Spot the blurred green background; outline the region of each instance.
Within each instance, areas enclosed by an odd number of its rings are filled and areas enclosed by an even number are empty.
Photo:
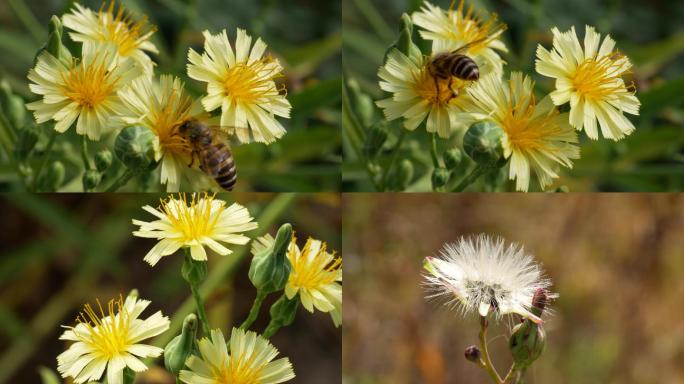
[[[148,316],[158,310],[171,317],[171,329],[152,341],[154,345],[163,346],[180,330],[184,316],[194,308],[188,285],[179,274],[183,257],[176,255],[163,258],[153,269],[141,259],[156,241],[132,237],[132,218],[150,220],[152,216],[140,209],[145,204],[157,206],[161,195],[121,194],[92,195],[84,194],[47,195],[7,194],[0,198],[0,211],[4,213],[0,225],[0,343],[0,383],[39,383],[38,366],[56,369],[56,356],[67,348],[67,344],[57,339],[63,331],[60,325],[72,325],[83,305],[99,299],[104,302],[137,287],[141,297],[153,301],[142,317]],[[338,194],[234,194],[217,196],[230,203],[237,202],[246,206],[259,224],[259,229],[248,233],[251,238],[266,232],[273,234],[285,222],[291,222],[302,245],[308,236],[327,241],[331,249],[340,251],[340,198]],[[296,375],[293,383],[335,383],[341,376],[341,329],[335,328],[329,315],[318,312],[311,314],[300,307],[294,324],[280,330],[271,340],[281,353],[292,361]],[[210,323],[226,332],[234,325],[239,325],[246,317],[256,293],[247,276],[250,255],[248,246],[231,246],[235,253],[227,257],[209,256],[209,275],[202,289]],[[141,383],[154,384],[174,384],[164,370],[157,367],[148,371]],[[252,329],[262,332],[268,321],[268,309],[277,296],[272,294],[263,305],[261,316]],[[164,363],[157,359],[155,365]]]
[[[676,194],[537,194],[524,196],[509,194],[346,194],[343,198],[343,243],[346,281],[344,310],[343,375],[345,383],[371,384],[376,383],[419,383],[432,384],[489,382],[486,373],[462,357],[465,347],[478,343],[479,324],[476,316],[465,318],[438,302],[426,300],[421,278],[423,257],[436,254],[445,242],[455,241],[461,236],[483,233],[503,236],[507,241],[519,243],[541,263],[560,298],[552,304],[552,314],[546,316],[547,343],[544,353],[528,372],[526,384],[676,384],[684,382],[684,310],[680,299],[684,296],[684,236],[684,196]],[[512,361],[507,346],[508,324],[503,322],[489,330],[490,353],[498,370],[505,373]]]
[[[534,70],[535,51],[538,43],[548,48],[552,45],[551,28],[555,26],[564,31],[574,25],[581,39],[585,24],[594,25],[602,35],[609,33],[617,42],[616,47],[634,62],[633,76],[642,105],[640,117],[628,115],[638,129],[629,137],[616,143],[611,140],[592,141],[581,134],[581,159],[574,162],[574,170],[564,169],[555,186],[566,185],[572,191],[679,191],[684,189],[684,32],[681,21],[684,16],[684,2],[663,0],[645,1],[610,0],[606,1],[584,0],[563,1],[543,0],[526,1],[522,0],[495,1],[491,0],[468,0],[475,8],[496,13],[509,27],[502,37],[510,51],[502,57],[508,64],[504,71],[522,71],[533,76],[537,83],[538,97],[547,94],[554,88],[553,79],[541,77]],[[387,48],[397,37],[400,15],[404,12],[410,13],[420,8],[421,0],[344,0],[343,14],[343,71],[346,82],[355,81],[362,92],[377,100],[385,97],[378,86],[377,72]],[[365,162],[351,144],[353,114],[364,128],[383,117],[378,109],[370,119],[360,117],[359,108],[350,91],[351,112],[345,110],[343,130],[344,163],[343,168],[343,189],[349,191],[372,191]],[[432,165],[429,150],[429,137],[423,126],[406,137],[400,157],[412,160],[416,173],[408,189],[412,191],[429,190]],[[389,163],[391,151],[402,123],[396,120],[390,126],[390,137],[380,156],[380,163],[384,168]],[[454,145],[455,141],[438,140],[440,152]],[[447,10],[450,0],[436,0],[431,2]],[[424,52],[429,52],[429,45],[425,45]]]
[[[340,121],[341,51],[340,1],[288,0],[227,1],[223,0],[122,0],[124,6],[138,17],[145,15],[158,29],[151,39],[161,52],[151,57],[158,63],[156,74],[170,73],[186,79],[186,86],[192,95],[199,96],[204,92],[205,84],[187,78],[185,67],[188,47],[201,51],[204,40],[201,32],[206,29],[215,33],[227,28],[230,40],[234,41],[236,27],[245,28],[251,36],[264,38],[270,52],[280,59],[285,69],[284,81],[293,107],[291,119],[281,119],[288,132],[280,141],[267,147],[262,144],[243,145],[233,148],[239,175],[237,190],[274,191],[339,191],[341,155]],[[9,0],[0,2],[0,79],[6,79],[14,92],[30,102],[37,98],[29,91],[26,77],[37,51],[46,42],[48,21],[53,14],[61,15],[72,8],[73,0]],[[58,136],[52,158],[61,160],[67,168],[65,183],[59,190],[80,191],[83,166],[80,156],[80,139],[73,128],[68,133]],[[0,190],[23,190],[23,186],[13,154],[3,150],[0,154]],[[42,134],[29,166],[35,170],[42,159],[52,124],[46,123],[39,127]],[[130,191],[159,190],[158,171],[150,180],[134,180],[124,189]],[[106,140],[91,144],[90,153],[94,154],[99,147],[112,147],[111,142]],[[97,0],[79,2],[97,11],[102,2]],[[108,185],[117,172],[109,172],[103,184]],[[26,122],[32,122],[32,116],[27,116]],[[112,167],[121,172],[118,163]]]

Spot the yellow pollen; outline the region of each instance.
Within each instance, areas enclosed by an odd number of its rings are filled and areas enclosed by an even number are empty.
[[[454,77],[450,80],[433,77],[427,67],[424,67],[418,75],[414,75],[413,88],[415,92],[419,97],[428,101],[432,104],[443,105],[447,104],[460,95],[464,88],[467,82]]]
[[[570,79],[575,90],[579,93],[581,97],[594,100],[598,100],[625,92],[629,92],[621,79],[622,74],[626,72],[618,62],[624,57],[617,52],[613,54],[604,56],[598,60],[588,59],[581,63],[576,69],[574,74]]]
[[[211,236],[213,232],[221,212],[226,208],[224,204],[212,215],[212,203],[216,194],[209,195],[205,192],[201,194],[193,194],[189,206],[186,193],[180,193],[178,199],[170,197],[166,200],[161,201],[160,209],[167,217],[172,226],[184,236],[179,241],[187,242],[200,239],[206,236]]]
[[[290,275],[289,281],[293,286],[308,289],[316,289],[332,283],[337,280],[336,271],[341,268],[342,259],[332,254],[333,260],[327,257],[326,250],[327,244],[323,242],[318,252],[311,260],[309,255],[313,239],[309,239],[305,245],[298,258],[294,245],[290,248],[288,256],[292,266],[292,272]],[[296,244],[296,240],[293,236],[292,245]]]
[[[122,4],[120,4],[115,14],[115,1],[112,0],[107,8],[103,3],[98,15],[104,29],[99,36],[100,40],[115,43],[118,48],[119,55],[126,56],[138,48],[150,36],[155,32],[155,28],[148,26],[146,17],[139,21],[133,20],[130,14],[127,13]]]
[[[114,87],[120,78],[114,76],[107,69],[105,58],[95,57],[91,62],[86,64],[83,60],[80,63],[72,64],[68,71],[62,74],[62,86],[64,95],[75,102],[81,107],[92,109],[98,106],[114,92]]]
[[[450,39],[464,41],[464,44],[475,43],[468,48],[468,52],[477,52],[483,48],[487,47],[490,43],[503,33],[508,27],[504,24],[499,22],[497,14],[492,14],[487,20],[474,14],[474,8],[470,4],[464,14],[464,0],[460,0],[457,10],[454,11],[455,0],[452,0],[451,4],[447,13],[448,19],[451,20],[457,31],[449,30],[448,34]]]
[[[100,314],[97,314],[90,304],[84,305],[84,312],[80,312],[77,322],[86,326],[87,331],[83,332],[77,331],[76,328],[72,328],[78,339],[98,351],[101,357],[110,359],[123,353],[129,344],[128,335],[130,324],[130,318],[128,313],[124,308],[124,302],[121,296],[108,302],[108,312],[106,315],[98,299],[97,304]]]
[[[502,127],[507,136],[512,147],[523,151],[542,149],[546,151],[551,151],[554,149],[545,144],[545,138],[552,136],[561,130],[554,120],[559,111],[555,110],[550,114],[536,117],[533,121],[532,117],[536,108],[536,100],[534,95],[524,95],[519,99],[515,105],[509,100],[506,112],[501,121]]]
[[[220,372],[214,372],[214,376],[217,384],[260,384],[259,379],[263,366],[254,366],[255,357],[254,354],[249,354],[248,359],[243,356],[231,356],[228,363],[222,363]]]
[[[239,63],[228,69],[222,81],[225,95],[233,99],[235,102],[249,104],[258,102],[263,97],[270,94],[279,93],[273,80],[280,75],[276,66],[268,65],[273,62],[269,56],[249,64],[245,63]]]
[[[158,110],[151,109],[151,114],[152,128],[159,139],[160,146],[165,153],[170,153],[186,155],[190,155],[192,149],[189,143],[183,136],[179,134],[178,129],[182,123],[190,119],[190,111],[192,106],[193,100],[180,92],[173,90],[160,104],[162,108]]]

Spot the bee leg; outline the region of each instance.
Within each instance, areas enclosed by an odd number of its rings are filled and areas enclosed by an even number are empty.
[[[197,155],[197,154],[196,150],[193,149],[191,153],[191,162],[187,166],[191,168],[194,164],[195,160],[195,158]]]

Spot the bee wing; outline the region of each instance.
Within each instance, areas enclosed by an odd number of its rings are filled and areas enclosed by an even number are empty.
[[[240,129],[240,127],[227,126],[217,125],[208,125],[209,130],[211,131],[212,137],[215,141],[228,145],[230,147],[241,144],[242,143],[237,137],[235,133],[236,129]]]
[[[483,42],[483,41],[487,40],[487,36],[470,42],[450,52],[455,54],[458,53],[464,53],[470,48],[473,46]]]

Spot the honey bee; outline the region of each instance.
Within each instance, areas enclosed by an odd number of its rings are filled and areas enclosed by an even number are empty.
[[[196,157],[199,161],[200,169],[215,180],[220,187],[228,191],[232,191],[237,179],[237,170],[231,150],[227,140],[222,140],[218,138],[218,134],[222,132],[207,124],[197,119],[189,119],[181,124],[178,129],[178,133],[187,140],[192,149],[190,168],[194,163]]]
[[[475,61],[465,54],[469,48],[486,40],[483,38],[471,42],[451,51],[438,53],[430,58],[427,67],[430,74],[434,79],[437,95],[439,91],[438,79],[448,80],[448,88],[454,93],[454,97],[458,96],[457,92],[452,89],[452,81],[453,77],[463,80],[470,81],[477,81],[480,75],[479,68]]]

